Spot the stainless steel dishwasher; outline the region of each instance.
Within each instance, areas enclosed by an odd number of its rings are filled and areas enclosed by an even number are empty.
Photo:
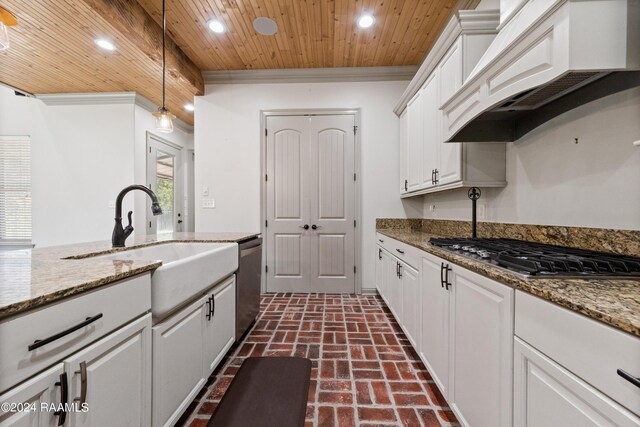
[[[236,275],[236,341],[238,341],[248,329],[256,318],[259,312],[260,305],[260,301],[262,262],[262,237],[256,237],[245,241],[239,242],[239,266]]]

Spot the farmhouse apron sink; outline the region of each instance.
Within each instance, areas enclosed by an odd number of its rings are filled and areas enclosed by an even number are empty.
[[[156,318],[163,317],[177,307],[197,296],[222,279],[236,271],[238,267],[238,243],[204,243],[170,242],[121,251],[96,257],[100,259],[125,260],[161,260],[163,265],[152,272],[151,283],[152,314]]]

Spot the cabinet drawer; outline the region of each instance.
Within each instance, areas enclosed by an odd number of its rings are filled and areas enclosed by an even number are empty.
[[[617,370],[621,369],[636,377],[640,377],[640,339],[531,295],[518,291],[516,297],[515,333],[520,338],[559,364],[636,414],[640,414],[640,389],[617,374]]]
[[[414,247],[398,241],[387,236],[377,233],[377,243],[390,253],[415,269],[420,270],[421,251]]]
[[[121,281],[49,306],[44,307],[0,322],[0,392],[1,392],[61,360],[72,353],[150,310],[150,273]],[[91,317],[96,320],[68,334],[38,348],[29,351],[29,347],[37,340],[43,340],[70,329],[84,322]]]

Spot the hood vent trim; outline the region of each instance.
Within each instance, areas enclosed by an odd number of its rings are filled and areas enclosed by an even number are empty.
[[[571,88],[560,96],[556,96],[543,104],[534,108],[520,109],[499,107],[485,112],[469,123],[448,141],[451,142],[511,142],[519,139],[534,129],[559,115],[585,104],[618,92],[640,86],[640,71],[624,71],[626,72],[599,73],[588,79],[586,83],[577,88]],[[530,91],[526,94],[534,95],[535,91]],[[574,73],[569,73],[565,76],[569,76]],[[523,101],[527,96],[522,96]]]

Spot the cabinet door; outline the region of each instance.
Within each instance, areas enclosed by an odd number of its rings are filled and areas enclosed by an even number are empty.
[[[236,290],[235,275],[213,289],[210,302],[205,303],[207,312],[202,316],[204,338],[203,336],[204,349],[203,362],[203,375],[206,379],[213,371],[235,340],[235,326],[236,318],[235,314],[236,304]],[[207,313],[210,308],[212,314]]]
[[[402,307],[402,283],[398,276],[398,268],[399,262],[396,258],[384,251],[383,252],[383,257],[385,258],[386,272],[385,291],[387,295],[387,303],[390,310],[397,320],[401,325]]]
[[[376,251],[375,255],[376,257],[375,266],[376,264],[375,278],[376,288],[381,297],[386,301],[384,286],[384,282],[386,277],[385,262],[382,254],[384,251],[380,246],[376,246]]]
[[[460,267],[454,267],[455,281],[453,288],[454,307],[453,342],[453,365],[452,407],[457,410],[463,425],[477,427],[487,426],[496,427],[511,426],[513,339],[513,289]]]
[[[419,296],[420,290],[420,279],[419,272],[405,263],[400,261],[400,269],[399,269],[402,293],[402,324],[407,336],[413,347],[417,349],[420,336],[420,300]]]
[[[434,70],[425,83],[422,90],[423,104],[424,139],[423,140],[422,162],[423,166],[422,187],[427,188],[436,185],[433,179],[439,162],[438,155],[440,140],[440,117],[441,113],[439,110],[439,84],[440,78],[438,70]]]
[[[421,273],[421,340],[419,350],[420,355],[430,372],[433,378],[445,397],[448,397],[449,389],[449,378],[450,368],[449,364],[450,352],[450,291],[441,285],[441,274],[442,260],[429,254],[423,253]],[[449,283],[455,284],[451,270],[449,276]]]
[[[53,411],[46,410],[52,405],[59,405],[63,403],[61,399],[62,376],[64,372],[64,365],[60,363],[13,388],[0,396],[0,404],[23,404],[28,410],[0,412],[0,426],[25,427],[48,427],[57,426],[59,421],[65,421],[59,417],[67,417],[61,414],[56,415]]]
[[[554,427],[577,426],[587,427],[640,426],[640,419],[579,378],[516,337],[514,347],[514,425],[521,427]]]
[[[203,373],[203,319],[208,311],[206,304],[207,295],[161,323],[153,327],[153,413],[152,420],[153,426],[172,426],[206,382]]]
[[[407,105],[407,151],[405,156],[407,164],[407,175],[405,178],[407,181],[406,187],[409,192],[421,189],[423,182],[423,123],[424,119],[423,114],[423,108],[422,91],[419,91]]]
[[[151,410],[151,315],[148,314],[114,332],[65,360],[64,364],[70,383],[70,401],[82,398],[83,394],[88,408],[87,412],[77,411],[69,413],[69,425],[73,427],[78,426],[150,426]],[[82,405],[82,399],[77,402]]]
[[[440,107],[456,93],[462,85],[462,73],[463,69],[462,58],[462,41],[459,37],[458,39],[445,55],[439,64],[438,68],[440,89],[437,110],[437,120],[439,153],[438,184],[443,185],[462,180],[462,143],[444,143],[443,114]]]
[[[408,147],[408,108],[405,108],[399,119],[399,183],[400,193],[403,194],[408,191],[408,163],[407,159]]]

